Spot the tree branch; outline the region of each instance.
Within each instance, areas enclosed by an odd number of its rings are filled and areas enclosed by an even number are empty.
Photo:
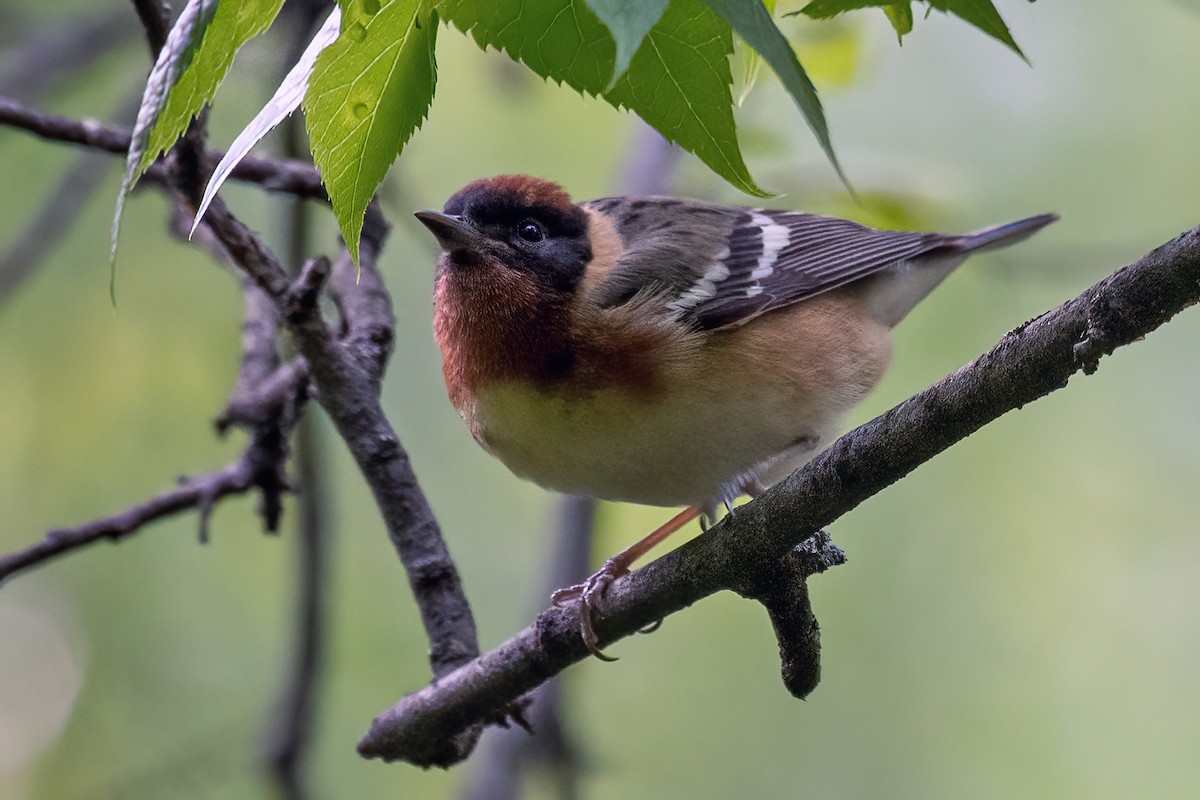
[[[137,532],[147,524],[185,510],[200,509],[203,515],[217,501],[229,495],[246,493],[252,486],[250,464],[244,455],[235,462],[220,470],[192,478],[181,479],[179,487],[162,493],[117,514],[75,527],[55,530],[48,533],[43,540],[23,550],[0,557],[0,582],[19,572],[42,564],[52,559],[105,539],[115,542]]]
[[[129,129],[105,124],[94,120],[77,120],[36,111],[9,97],[0,97],[0,125],[28,132],[48,141],[73,144],[121,156],[127,155],[132,135]],[[246,157],[236,166],[231,176],[237,180],[256,184],[269,191],[292,194],[316,200],[328,201],[318,172],[312,165],[298,160]],[[168,186],[171,179],[164,162],[158,161],[147,170],[146,177]],[[223,151],[209,150],[204,153],[203,165],[206,174],[212,170],[224,155]]]
[[[383,373],[393,340],[391,300],[376,270],[375,260],[388,227],[376,210],[369,208],[362,233],[358,283],[352,282],[355,266],[344,248],[334,268],[331,289],[342,309],[344,336],[339,336],[322,318],[317,298],[330,269],[325,259],[310,259],[293,283],[271,250],[217,198],[210,206],[204,221],[236,262],[274,301],[298,351],[305,357],[317,390],[317,399],[329,415],[372,490],[390,538],[404,566],[430,643],[429,662],[436,679],[479,655],[475,624],[457,571],[431,509],[418,484],[406,452],[382,408],[380,397]],[[172,183],[194,210],[201,187],[195,129],[174,149]],[[443,741],[438,760],[449,765],[465,758],[473,748],[482,728],[467,726],[456,736]]]
[[[24,550],[0,558],[0,583],[8,576],[103,539],[117,541],[139,531],[144,525],[183,510],[200,509],[200,540],[207,541],[207,518],[216,502],[229,495],[258,489],[261,497],[260,511],[266,531],[276,530],[282,509],[282,496],[289,488],[285,467],[288,455],[288,441],[308,396],[308,369],[301,358],[281,366],[275,343],[278,321],[274,303],[256,284],[243,281],[244,313],[241,360],[237,378],[224,410],[216,419],[216,427],[222,434],[232,426],[244,428],[250,440],[239,459],[223,469],[194,478],[182,479],[178,488],[156,496],[121,513],[76,527],[51,532],[40,542]],[[214,257],[226,260],[230,255],[220,244],[213,244]]]
[[[994,419],[1063,387],[1075,372],[1093,373],[1100,358],[1118,347],[1136,341],[1200,299],[1200,228],[1195,228],[1108,277],[1074,299],[1007,334],[994,348],[932,387],[846,435],[776,487],[702,535],[612,585],[597,626],[601,644],[608,644],[718,591],[728,589],[751,597],[756,593],[756,576],[776,568],[785,554],[864,501]],[[407,696],[378,717],[358,746],[362,755],[426,765],[460,732],[589,654],[579,636],[579,610],[574,608],[551,608],[511,639],[426,688]]]
[[[145,31],[152,59],[156,58],[166,41],[170,28],[165,6],[162,0],[132,0],[133,6]]]
[[[779,644],[782,679],[785,686],[792,695],[803,700],[815,689],[820,679],[820,641],[819,628],[808,594],[807,578],[846,562],[845,555],[822,530],[803,541],[773,564],[748,577],[754,587],[740,593],[763,604],[767,611]]]
[[[345,251],[334,266],[332,282],[346,318],[346,337],[335,339],[312,307],[307,313],[293,311],[285,314],[298,348],[311,365],[321,402],[345,441],[370,486],[383,515],[391,539],[407,571],[431,643],[430,662],[436,678],[478,655],[475,627],[459,578],[427,500],[421,492],[407,455],[379,403],[383,367],[392,342],[391,306],[378,276],[374,261],[384,229],[379,218],[369,215],[360,250],[361,282],[353,289],[354,265]]]

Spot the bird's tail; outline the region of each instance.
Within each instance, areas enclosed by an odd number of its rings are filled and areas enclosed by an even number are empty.
[[[1042,228],[1058,220],[1059,216],[1053,213],[1046,213],[1016,221],[984,228],[962,236],[955,243],[962,251],[974,253],[1006,247],[1024,240]]]
[[[990,227],[956,237],[940,237],[938,245],[923,255],[901,262],[871,278],[868,296],[871,312],[876,320],[891,327],[897,324],[926,296],[969,256],[977,252],[1005,247],[1025,239],[1043,227],[1058,219],[1058,215],[1049,213]]]

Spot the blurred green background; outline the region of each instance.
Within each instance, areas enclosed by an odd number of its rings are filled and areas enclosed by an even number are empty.
[[[567,724],[584,749],[584,797],[1192,798],[1200,794],[1200,416],[1199,313],[1191,311],[1056,394],[987,427],[831,527],[851,562],[811,582],[824,642],[824,681],[806,703],[792,700],[779,682],[773,635],[761,608],[732,596],[713,597],[668,620],[659,632],[615,645],[618,664],[585,663],[566,673]],[[791,23],[801,58],[814,69],[839,155],[868,207],[854,207],[774,78],[764,77],[739,112],[750,169],[784,206],[849,215],[869,223],[961,230],[1054,209],[1064,220],[1021,247],[973,260],[899,328],[894,370],[850,422],[862,422],[954,370],[1018,325],[1200,221],[1200,5],[1182,0],[1088,3],[997,2],[1033,67],[963,23],[934,13],[900,47],[880,12],[862,12],[832,24]],[[159,524],[118,546],[99,545],[0,587],[0,798],[259,798],[273,793],[257,762],[263,730],[283,681],[290,632],[294,535],[262,536],[251,499],[222,503],[212,521],[212,543],[198,546],[194,515]],[[120,169],[114,159],[106,182],[76,225],[0,312],[0,550],[15,550],[53,528],[105,515],[235,457],[242,443],[211,434],[237,367],[240,297],[230,276],[165,233],[167,204],[153,187],[135,195],[125,218],[115,311],[108,301],[107,237]],[[438,205],[468,179],[515,170],[556,178],[580,199],[612,192],[636,120],[550,84],[444,28],[439,41],[439,91],[428,121],[396,165],[384,195],[394,231],[381,264],[397,303],[398,339],[384,398],[463,573],[485,647],[497,644],[528,621],[540,600],[554,498],[512,476],[477,448],[445,399],[429,324],[433,245],[408,212]],[[366,489],[336,438],[327,434],[324,461],[334,476],[330,629],[311,778],[318,798],[453,798],[465,775],[360,760],[353,746],[375,713],[428,680],[424,637],[402,573]],[[76,151],[0,128],[0,251],[15,238]],[[146,74],[146,47],[134,37],[36,105],[76,116],[108,117]],[[271,92],[281,41],[269,38],[242,53],[212,112],[213,143],[227,143]],[[0,70],[9,69],[47,32],[104,9],[82,0],[0,0]],[[666,517],[666,510],[603,506],[596,564]],[[244,186],[229,188],[230,205],[277,242],[281,202]],[[732,202],[748,201],[687,158],[676,181],[680,193]],[[336,247],[334,224],[319,211],[322,249]]]

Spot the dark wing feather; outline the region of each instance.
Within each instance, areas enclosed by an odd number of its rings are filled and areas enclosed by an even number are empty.
[[[644,291],[664,294],[681,319],[703,330],[743,323],[754,316],[860,280],[896,263],[954,243],[960,238],[938,234],[874,230],[847,220],[796,212],[726,207],[668,198],[609,198],[587,204],[611,218],[627,249],[596,298],[601,305],[617,305]]]
[[[604,214],[614,223],[624,248],[621,259],[598,291],[596,302],[605,307],[622,304],[636,295],[651,292],[674,298],[683,295],[702,279],[706,269],[722,254],[741,217],[750,218],[746,210],[666,197],[612,197],[583,204]]]
[[[847,220],[803,213],[751,210],[749,220],[732,233],[729,256],[723,261],[730,271],[715,294],[696,303],[689,311],[701,328],[707,329],[740,323],[769,310],[794,303],[867,277],[895,264],[952,243],[956,238],[937,234],[875,230]]]

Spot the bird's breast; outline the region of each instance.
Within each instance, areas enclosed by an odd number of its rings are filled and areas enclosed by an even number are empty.
[[[440,280],[437,324],[449,394],[477,440],[516,474],[557,491],[664,506],[704,503],[751,479],[777,480],[827,444],[841,417],[883,374],[891,350],[887,328],[862,315],[860,298],[845,292],[833,293],[766,314],[738,328],[704,332],[687,331],[667,315],[630,303],[610,309],[567,307],[553,313],[516,304],[470,304],[470,315],[448,293],[463,289]],[[565,343],[570,343],[560,370],[548,366]]]

